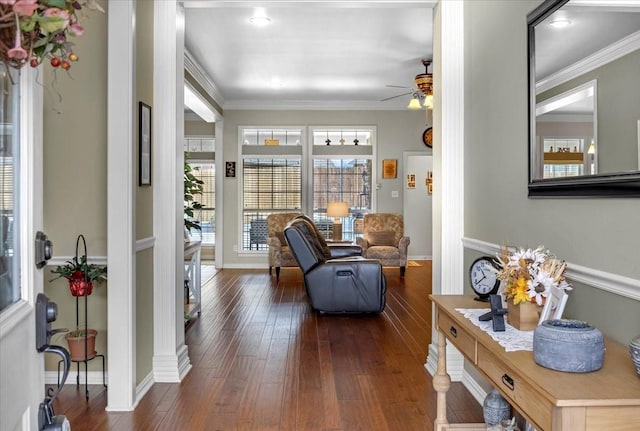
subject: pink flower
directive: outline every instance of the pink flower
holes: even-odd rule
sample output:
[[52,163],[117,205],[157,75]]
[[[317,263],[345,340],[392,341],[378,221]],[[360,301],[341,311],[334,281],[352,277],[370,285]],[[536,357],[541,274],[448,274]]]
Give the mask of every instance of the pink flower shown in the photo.
[[70,15],[68,11],[54,7],[45,9],[38,21],[39,24],[44,33],[53,34],[64,30],[68,27],[70,19]]
[[[62,28],[66,28],[69,24],[70,15],[68,11],[54,7],[46,9],[42,14],[43,17],[52,17],[62,19],[64,23]],[[21,1],[25,0],[18,0]]]
[[77,23],[73,23],[70,27],[70,31],[73,35],[78,36],[82,36],[85,30],[84,29],[81,25]]
[[21,60],[22,59],[26,59],[28,55],[27,52],[20,46],[18,46],[11,49],[7,52],[9,58]]
[[37,0],[17,0],[13,6],[14,12],[21,16],[29,16],[33,15],[36,10],[37,10],[38,6]]
[[18,14],[14,13],[16,23],[15,42],[14,48],[8,50],[7,54],[9,58],[21,60],[26,59],[28,55],[26,51],[21,47],[21,30],[20,30]]

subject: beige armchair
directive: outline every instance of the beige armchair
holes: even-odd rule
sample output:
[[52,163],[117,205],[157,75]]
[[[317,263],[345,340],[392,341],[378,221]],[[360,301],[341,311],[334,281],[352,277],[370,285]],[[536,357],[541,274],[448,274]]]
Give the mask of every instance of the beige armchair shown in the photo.
[[356,243],[362,247],[364,257],[370,259],[376,259],[380,261],[383,266],[400,266],[400,276],[404,278],[407,262],[407,252],[410,242],[410,238],[404,235],[404,226],[402,217],[396,214],[378,213],[372,213],[370,214],[365,214],[363,222],[363,236],[356,238]]
[[279,280],[279,276],[281,267],[298,267],[297,261],[291,253],[284,236],[284,229],[292,219],[302,214],[301,212],[284,212],[282,213],[275,213],[268,215],[266,219],[267,223],[267,241],[269,250],[268,254],[269,274],[272,275],[272,268],[275,268],[276,280]]

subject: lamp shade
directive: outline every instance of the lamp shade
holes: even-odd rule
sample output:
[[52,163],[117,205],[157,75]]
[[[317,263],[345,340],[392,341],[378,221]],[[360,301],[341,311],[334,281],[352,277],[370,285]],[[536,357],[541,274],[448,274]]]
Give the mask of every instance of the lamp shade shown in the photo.
[[349,215],[349,208],[347,202],[329,202],[327,206],[327,211],[326,213],[328,217],[345,217]]
[[407,107],[407,109],[422,109],[422,107],[418,98],[419,97],[413,97],[409,103]]

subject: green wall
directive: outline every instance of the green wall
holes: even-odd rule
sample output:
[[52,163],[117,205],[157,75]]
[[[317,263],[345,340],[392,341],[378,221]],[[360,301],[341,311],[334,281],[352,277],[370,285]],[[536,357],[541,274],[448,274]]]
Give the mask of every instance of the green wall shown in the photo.
[[[466,237],[495,244],[528,247],[544,246],[569,263],[640,280],[638,253],[640,199],[528,199],[527,193],[527,93],[526,14],[536,7],[541,1],[504,2],[500,1],[465,1],[465,217],[464,228]],[[622,343],[628,343],[634,335],[640,334],[640,302],[579,283],[573,283],[575,289],[571,293],[564,316],[585,320]],[[465,272],[477,252],[468,250],[465,254]]]
[[[66,73],[63,69],[54,69],[47,64],[41,67],[43,91],[43,147],[44,171],[43,204],[44,230],[54,243],[54,257],[69,257],[75,255],[76,238],[80,233],[85,236],[88,255],[92,257],[105,257],[107,253],[107,106],[107,14],[90,10],[89,17],[83,24],[86,29],[85,35],[73,39],[74,49],[79,58]],[[49,284],[51,265],[44,269],[44,293],[59,306],[58,317],[55,326],[72,329],[76,327],[75,299],[70,295],[66,279],[59,279]],[[99,353],[108,354],[106,346],[106,311],[108,282],[94,287],[94,293],[88,297],[88,325],[98,330],[95,347]],[[50,355],[46,355],[46,371],[57,370],[57,360]],[[98,360],[89,362],[89,371],[102,369]],[[56,335],[53,341],[62,345],[66,345],[62,335]],[[85,317],[80,315],[80,323],[84,325]],[[85,308],[80,298],[80,310]],[[79,253],[84,253],[81,246]]]
[[[137,252],[135,265],[136,271],[136,284],[135,289],[136,307],[135,311],[136,327],[135,341],[136,373],[135,380],[137,385],[152,372],[153,362],[153,249],[146,249]],[[154,6],[152,0],[138,0],[136,10],[136,101],[141,101],[152,107],[152,130],[154,121],[153,110],[153,58]],[[136,174],[135,211],[136,241],[153,236],[153,177],[151,186],[137,186],[137,176]],[[138,151],[134,151],[136,173],[138,168]],[[138,130],[138,115],[136,103],[136,126],[133,130]],[[137,134],[133,140],[136,150],[138,139]],[[152,132],[152,157],[154,138]],[[152,165],[152,177],[155,172]]]

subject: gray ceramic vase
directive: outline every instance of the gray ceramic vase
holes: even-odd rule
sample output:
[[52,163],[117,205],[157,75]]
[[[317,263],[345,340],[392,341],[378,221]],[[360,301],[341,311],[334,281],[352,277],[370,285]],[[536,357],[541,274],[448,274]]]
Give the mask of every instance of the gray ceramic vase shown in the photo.
[[501,423],[502,420],[507,420],[511,418],[510,412],[511,408],[510,404],[506,401],[496,389],[493,389],[485,398],[483,404],[483,412],[485,424],[489,426],[495,426]]
[[560,371],[581,373],[595,371],[602,367],[605,349],[603,335],[599,330],[582,321],[562,319],[546,320],[534,330],[533,345],[534,361],[540,365],[555,370]]

